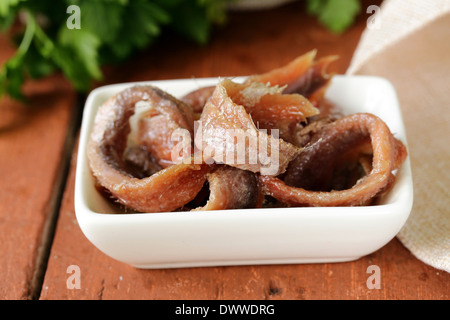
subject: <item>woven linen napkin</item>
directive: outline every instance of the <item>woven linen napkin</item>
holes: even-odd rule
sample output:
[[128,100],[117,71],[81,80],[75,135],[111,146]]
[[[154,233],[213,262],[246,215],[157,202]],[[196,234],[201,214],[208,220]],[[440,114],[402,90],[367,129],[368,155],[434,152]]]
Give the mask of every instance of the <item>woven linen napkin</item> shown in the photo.
[[397,237],[410,252],[421,261],[438,269],[450,272],[450,107],[450,0],[419,0],[413,1],[385,0],[379,8],[372,6],[367,8],[368,18],[367,27],[362,35],[348,70],[346,74],[359,74],[380,76],[388,79],[396,89],[405,123],[414,183],[414,204],[409,218]]

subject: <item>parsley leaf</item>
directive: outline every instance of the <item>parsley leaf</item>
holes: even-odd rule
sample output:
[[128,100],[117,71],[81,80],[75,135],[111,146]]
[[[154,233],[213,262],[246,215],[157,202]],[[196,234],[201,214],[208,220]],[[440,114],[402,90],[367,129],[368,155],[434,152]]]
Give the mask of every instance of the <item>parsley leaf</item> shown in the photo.
[[0,73],[0,96],[5,93],[7,93],[12,97],[21,100],[24,98],[21,92],[21,87],[24,81],[24,71],[21,67],[26,54],[32,42],[36,28],[36,22],[28,12],[27,15],[29,22],[25,31],[24,35],[15,55],[6,62]]
[[320,23],[326,26],[331,31],[335,33],[340,33],[346,30],[353,22],[356,16],[361,10],[359,0],[307,0],[307,10],[309,13],[317,16]]
[[[112,62],[117,63],[129,58],[136,52],[151,45],[162,34],[164,29],[170,29],[199,44],[206,44],[210,39],[213,25],[226,22],[226,4],[235,0],[57,0],[0,0],[0,30],[9,31],[12,26],[23,28],[15,55],[2,65],[0,71],[0,97],[5,94],[18,99],[24,99],[21,90],[24,81],[28,78],[39,78],[60,70],[72,84],[77,91],[86,91],[90,89],[92,81],[102,79],[102,66]],[[332,31],[339,33],[349,26],[360,9],[359,0],[307,0],[307,11],[316,15],[319,21]],[[69,5],[77,5],[80,9],[81,29],[69,29],[66,23],[70,15],[66,12]]]
[[118,61],[120,61],[130,56],[135,50],[144,48],[149,45],[161,32],[161,25],[169,23],[171,18],[165,10],[156,4],[145,0],[133,0],[125,9],[123,13],[122,26],[116,35],[114,41],[110,42],[106,49],[111,49],[114,55],[112,58]]
[[196,0],[189,0],[180,4],[173,12],[173,20],[172,27],[175,31],[196,42],[202,44],[206,44],[209,38],[210,32],[210,25],[207,18],[205,9],[197,4]]
[[10,14],[10,10],[11,11],[13,7],[17,6],[21,1],[25,1],[23,0],[4,0],[0,1],[0,16],[5,17]]
[[69,49],[73,51],[77,57],[81,60],[88,71],[94,78],[101,78],[101,72],[97,62],[98,58],[97,56],[97,52],[101,42],[98,36],[85,29],[76,29],[70,30],[66,28],[61,28],[60,32],[58,36],[58,42],[64,47]]
[[109,43],[116,40],[116,35],[122,24],[122,14],[125,7],[121,3],[116,1],[100,0],[93,1],[91,0],[86,0],[78,2],[81,9],[81,24],[83,30],[88,30],[102,40],[102,42]]

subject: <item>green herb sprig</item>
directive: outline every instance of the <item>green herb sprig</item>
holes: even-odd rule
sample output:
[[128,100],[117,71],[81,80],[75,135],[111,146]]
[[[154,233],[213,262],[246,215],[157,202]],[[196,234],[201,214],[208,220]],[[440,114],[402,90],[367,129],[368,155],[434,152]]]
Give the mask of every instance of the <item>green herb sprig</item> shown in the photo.
[[[226,0],[57,0],[0,0],[0,28],[3,32],[13,29],[18,20],[24,27],[18,35],[16,54],[4,64],[0,71],[0,96],[6,94],[17,99],[23,99],[22,86],[26,78],[39,78],[61,70],[78,92],[88,91],[94,80],[102,80],[101,67],[106,64],[124,61],[137,51],[148,46],[160,36],[163,27],[167,27],[200,44],[205,44],[209,40],[212,24],[224,23]],[[66,23],[70,15],[66,9],[71,5],[77,5],[80,9],[80,29],[69,29]]]
[[[224,23],[227,17],[227,4],[233,0],[57,0],[0,0],[0,31],[5,32],[19,31],[14,35],[17,46],[16,54],[4,63],[0,70],[0,96],[7,95],[17,99],[24,99],[22,88],[24,82],[27,78],[38,79],[60,70],[69,80],[77,91],[85,92],[91,88],[93,81],[103,80],[102,66],[112,63],[119,63],[128,59],[136,52],[149,46],[160,36],[163,28],[168,28],[199,44],[205,44],[209,41],[213,25]],[[354,17],[359,11],[359,0],[305,0],[308,12],[318,17],[319,21],[333,32],[343,32],[352,22]],[[69,29],[66,22],[70,16],[66,9],[73,4],[80,8],[81,29]]]
[[355,17],[361,10],[361,5],[360,0],[307,0],[307,11],[311,14],[317,16],[318,20],[331,31],[338,34],[344,31],[353,24]]

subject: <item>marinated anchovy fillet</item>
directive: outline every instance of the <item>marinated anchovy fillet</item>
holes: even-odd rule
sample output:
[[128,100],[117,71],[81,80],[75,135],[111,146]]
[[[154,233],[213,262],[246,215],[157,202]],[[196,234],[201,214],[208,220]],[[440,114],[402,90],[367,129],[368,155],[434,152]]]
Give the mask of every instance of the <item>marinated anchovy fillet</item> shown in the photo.
[[[349,206],[362,205],[386,189],[391,183],[394,177],[392,172],[399,167],[406,157],[406,150],[403,144],[395,139],[384,122],[376,116],[366,113],[361,113],[347,116],[323,127],[312,139],[309,147],[303,149],[302,153],[291,163],[284,181],[277,177],[261,176],[260,180],[267,194],[291,206]],[[348,150],[359,147],[367,143],[368,138],[374,151],[371,172],[363,177],[352,187],[344,190],[316,191],[309,190],[295,186],[305,182],[304,180],[313,178],[321,181],[325,180],[330,176],[333,166],[339,158],[339,155]]]
[[294,92],[299,86],[303,81],[298,79],[306,76],[308,73],[308,71],[313,63],[316,55],[316,50],[313,50],[298,57],[286,65],[269,71],[262,74],[253,75],[248,78],[247,82],[252,82],[269,83],[273,86],[275,85],[284,86],[288,86],[284,89],[288,92]]
[[[218,84],[213,94],[204,107],[201,118],[201,130],[198,130],[195,139],[196,146],[202,151],[206,162],[212,158],[215,162],[222,163],[241,169],[264,174],[277,175],[284,172],[289,162],[302,150],[287,142],[257,128],[251,116],[243,105],[235,103],[227,91],[235,85],[228,79]],[[295,94],[295,98],[300,97]]]
[[295,59],[283,67],[277,68],[266,73],[249,77],[245,82],[255,82],[268,83],[272,86],[285,86],[284,93],[297,93],[303,95],[308,98],[313,105],[317,106],[322,98],[333,76],[327,73],[327,68],[329,64],[337,59],[337,56],[328,56],[315,61],[316,54],[316,50],[313,50]]
[[253,208],[257,207],[258,199],[258,185],[256,176],[251,172],[224,165],[220,165],[214,170],[208,174],[208,180],[210,193],[209,198],[205,206],[193,210],[215,210],[234,209]]
[[189,105],[190,105],[195,113],[199,113],[199,115],[202,111],[204,106],[214,91],[215,90],[215,86],[209,86],[205,87],[202,87],[187,94],[180,99]]
[[161,167],[165,168],[173,164],[173,158],[172,151],[179,142],[173,136],[174,132],[180,129],[188,130],[187,131],[191,137],[193,134],[193,125],[194,121],[192,109],[186,104],[163,92],[162,95],[154,95],[151,100],[147,101],[147,107],[140,115],[137,121],[136,136],[134,143],[140,146],[145,147],[156,160]]
[[172,211],[182,206],[193,199],[201,189],[206,179],[206,175],[210,168],[207,164],[187,164],[181,163],[172,165],[145,178],[136,178],[128,171],[124,155],[130,130],[129,118],[134,114],[135,104],[141,101],[147,101],[153,104],[164,105],[175,103],[174,98],[154,87],[147,86],[145,87],[134,87],[123,91],[110,99],[100,107],[96,117],[92,134],[88,146],[88,156],[90,167],[94,176],[98,180],[99,184],[105,188],[122,204],[139,211],[152,212]]
[[308,99],[301,95],[297,94],[283,94],[284,87],[272,86],[257,82],[242,84],[235,83],[230,80],[224,80],[222,83],[232,101],[243,106],[259,129],[266,129],[268,130],[277,129],[279,133],[279,137],[288,142],[293,142],[293,133],[298,124],[305,121],[306,119],[319,114],[319,110],[312,105]]
[[[273,87],[280,86],[282,93],[298,93],[308,98],[310,103],[317,107],[323,97],[325,92],[329,85],[332,75],[327,72],[327,68],[333,61],[337,60],[338,56],[328,56],[315,61],[316,50],[313,50],[303,55],[298,57],[289,63],[279,68],[274,69],[266,73],[253,75],[247,78],[245,84],[256,83],[262,83]],[[195,112],[201,113],[202,110],[208,99],[214,91],[215,86],[202,87],[189,93],[181,99],[192,106]]]

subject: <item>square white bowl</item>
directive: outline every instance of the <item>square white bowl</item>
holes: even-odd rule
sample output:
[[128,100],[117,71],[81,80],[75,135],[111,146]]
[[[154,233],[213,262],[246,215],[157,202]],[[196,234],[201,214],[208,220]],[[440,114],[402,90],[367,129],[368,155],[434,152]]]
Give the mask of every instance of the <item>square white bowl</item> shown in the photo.
[[[218,83],[218,78],[203,78],[118,84],[101,87],[92,91],[86,101],[81,129],[77,162],[75,190],[75,210],[79,225],[84,234],[97,248],[110,257],[139,268],[162,268],[270,264],[315,263],[351,261],[376,251],[394,238],[406,221],[411,211],[413,200],[413,186],[409,156],[397,174],[397,179],[393,188],[377,205],[357,207],[308,207],[245,209],[197,212],[133,213],[122,213],[99,193],[95,187],[86,156],[86,148],[96,113],[100,105],[117,92],[134,85],[151,84],[179,97],[199,87]],[[387,80],[378,77],[358,76],[335,76],[326,94],[327,98],[343,109],[345,113],[370,112],[383,119],[397,138],[407,145],[405,131],[395,90]],[[233,81],[241,81],[242,77]]]

